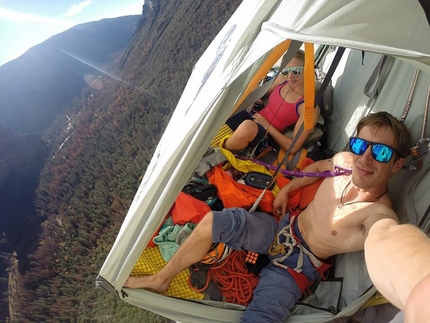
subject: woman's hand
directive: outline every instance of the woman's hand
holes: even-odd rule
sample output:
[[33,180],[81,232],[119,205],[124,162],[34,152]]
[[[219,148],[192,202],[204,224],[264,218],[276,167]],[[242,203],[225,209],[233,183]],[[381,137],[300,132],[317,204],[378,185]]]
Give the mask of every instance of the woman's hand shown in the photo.
[[270,125],[270,124],[265,117],[264,117],[260,114],[259,113],[255,113],[252,117],[254,121],[255,122],[262,125],[263,126],[266,131]]

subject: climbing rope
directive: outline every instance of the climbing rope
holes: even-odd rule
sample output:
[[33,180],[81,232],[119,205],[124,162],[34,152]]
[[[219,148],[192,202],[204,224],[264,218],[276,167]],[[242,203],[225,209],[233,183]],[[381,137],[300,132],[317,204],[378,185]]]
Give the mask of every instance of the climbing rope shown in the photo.
[[253,274],[248,272],[245,260],[247,253],[246,251],[234,251],[221,263],[210,268],[206,276],[206,283],[202,288],[198,289],[191,284],[189,278],[189,284],[190,288],[197,292],[203,292],[208,288],[210,281],[214,282],[226,302],[247,306],[251,302],[253,290],[256,286],[259,278]]

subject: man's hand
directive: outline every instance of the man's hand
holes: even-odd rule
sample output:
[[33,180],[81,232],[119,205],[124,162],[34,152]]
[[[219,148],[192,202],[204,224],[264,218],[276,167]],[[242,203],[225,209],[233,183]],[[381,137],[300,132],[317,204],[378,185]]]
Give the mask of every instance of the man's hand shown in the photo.
[[280,216],[285,215],[287,211],[288,197],[288,190],[286,186],[284,186],[279,192],[275,199],[274,200],[273,205],[273,209],[272,213],[276,216]]

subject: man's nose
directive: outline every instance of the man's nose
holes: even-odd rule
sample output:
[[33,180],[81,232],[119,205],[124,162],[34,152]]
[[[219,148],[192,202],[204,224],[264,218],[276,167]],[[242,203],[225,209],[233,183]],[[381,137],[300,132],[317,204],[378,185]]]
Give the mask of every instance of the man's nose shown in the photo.
[[367,162],[369,163],[373,161],[373,158],[371,152],[371,147],[372,149],[371,145],[369,145],[366,150],[362,156],[362,160],[363,159]]

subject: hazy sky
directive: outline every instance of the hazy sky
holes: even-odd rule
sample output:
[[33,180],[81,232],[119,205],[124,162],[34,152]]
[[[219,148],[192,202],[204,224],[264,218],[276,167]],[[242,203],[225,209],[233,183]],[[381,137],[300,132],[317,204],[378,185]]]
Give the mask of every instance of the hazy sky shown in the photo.
[[52,36],[62,32],[76,25],[81,23],[103,19],[128,15],[141,14],[144,0],[88,0],[84,1],[62,0],[0,0],[0,66],[20,56],[30,48],[44,41]]

